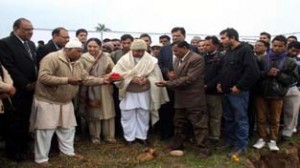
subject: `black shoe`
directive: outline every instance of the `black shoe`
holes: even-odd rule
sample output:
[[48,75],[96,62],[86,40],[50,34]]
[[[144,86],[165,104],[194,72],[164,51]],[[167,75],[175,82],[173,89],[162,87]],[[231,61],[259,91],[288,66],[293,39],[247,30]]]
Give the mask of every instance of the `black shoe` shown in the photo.
[[231,151],[232,152],[227,153],[227,157],[231,158],[233,155],[237,156],[237,157],[245,154],[246,152],[247,154],[247,148],[236,148]]
[[20,154],[13,154],[11,155],[7,155],[7,157],[8,159],[19,163],[20,162],[24,161],[24,157]]
[[146,147],[151,147],[152,145],[147,139],[145,140],[137,139],[137,142],[145,146]]
[[132,146],[133,145],[135,141],[126,141],[125,139],[125,145],[128,146]]

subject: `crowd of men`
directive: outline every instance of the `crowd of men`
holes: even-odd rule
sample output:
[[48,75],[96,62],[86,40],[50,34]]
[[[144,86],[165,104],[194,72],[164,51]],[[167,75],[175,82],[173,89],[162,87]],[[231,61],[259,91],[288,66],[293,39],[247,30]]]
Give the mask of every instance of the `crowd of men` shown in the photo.
[[[14,22],[13,30],[9,36],[0,40],[0,60],[1,64],[0,77],[1,132],[5,142],[6,156],[10,159],[20,162],[33,152],[29,145],[34,138],[34,162],[47,167],[50,148],[57,148],[62,154],[80,159],[84,156],[75,153],[74,146],[75,137],[83,136],[90,130],[92,144],[99,144],[101,140],[99,120],[105,123],[101,117],[96,120],[88,120],[81,110],[81,96],[93,96],[95,101],[85,102],[96,114],[108,113],[102,104],[104,99],[114,106],[109,110],[113,118],[106,120],[109,137],[106,142],[116,143],[115,135],[122,137],[128,147],[136,142],[151,146],[149,139],[149,129],[157,130],[160,140],[172,139],[165,151],[183,150],[185,142],[192,138],[199,149],[198,158],[203,159],[211,155],[211,145],[222,144],[228,151],[228,156],[244,154],[247,150],[250,137],[256,130],[259,138],[253,147],[259,149],[267,145],[271,151],[279,151],[278,142],[288,140],[297,130],[300,103],[299,80],[300,61],[298,57],[300,50],[300,44],[295,36],[286,37],[281,35],[275,36],[271,41],[271,35],[263,31],[254,46],[240,41],[238,32],[232,28],[223,29],[218,36],[208,36],[203,39],[196,36],[189,43],[185,41],[186,33],[184,27],[175,27],[171,30],[172,42],[168,35],[160,35],[158,44],[152,44],[152,38],[147,34],[142,34],[136,38],[129,34],[122,35],[120,39],[104,39],[102,43],[98,38],[88,38],[88,32],[84,29],[76,30],[76,39],[70,39],[68,30],[62,27],[55,28],[52,32],[52,37],[47,44],[41,44],[36,48],[35,44],[30,40],[34,29],[32,23],[23,17]],[[110,78],[110,74],[119,74],[122,79],[114,81]],[[90,62],[88,68],[82,64],[81,56]],[[113,93],[107,92],[110,88],[101,88],[101,86],[113,86]],[[101,69],[103,62],[107,63],[107,69]],[[103,96],[104,92],[111,95],[113,99]],[[281,135],[279,134],[281,122],[283,124]],[[34,131],[34,137],[30,136],[29,131]],[[86,89],[86,94],[77,94]],[[97,71],[100,67],[101,73]]]

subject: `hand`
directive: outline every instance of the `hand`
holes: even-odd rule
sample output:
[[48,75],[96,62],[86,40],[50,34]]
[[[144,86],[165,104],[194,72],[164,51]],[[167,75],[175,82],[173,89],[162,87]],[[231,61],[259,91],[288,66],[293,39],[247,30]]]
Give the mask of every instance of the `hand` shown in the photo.
[[110,79],[109,78],[111,77],[107,76],[104,76],[104,81],[103,79],[104,83],[104,84],[108,84],[111,83]]
[[147,78],[143,77],[144,78],[140,78],[139,86],[140,85],[144,85],[148,83],[149,81]]
[[10,97],[10,95],[6,93],[1,93],[0,95],[0,99],[8,99],[6,98]]
[[77,78],[70,77],[69,79],[68,77],[68,84],[75,85],[80,85],[82,82],[82,80]]
[[267,75],[270,76],[277,76],[277,75],[280,70],[276,68],[274,68],[274,67],[270,69]]
[[239,94],[240,93],[240,89],[237,88],[235,84],[230,90],[231,90],[231,93],[235,94]]
[[175,75],[174,71],[168,71],[167,75],[169,79],[174,79]]
[[35,88],[35,84],[37,83],[34,82],[32,83],[30,83],[26,85],[26,90],[29,91],[33,91]]
[[222,90],[221,84],[217,84],[217,85],[216,89],[217,87],[217,92],[220,93],[224,92]]
[[132,83],[139,84],[140,82],[140,77],[133,77],[133,78],[131,82]]
[[159,87],[165,87],[167,82],[168,81],[158,81],[160,82],[155,82],[155,85]]
[[11,96],[13,96],[16,92],[16,90],[14,86],[12,86],[7,93],[8,94]]

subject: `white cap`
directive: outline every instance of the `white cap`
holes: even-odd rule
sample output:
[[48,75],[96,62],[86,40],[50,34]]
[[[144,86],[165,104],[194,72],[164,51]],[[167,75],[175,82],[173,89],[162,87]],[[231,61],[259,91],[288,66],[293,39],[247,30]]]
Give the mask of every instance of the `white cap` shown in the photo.
[[161,43],[153,43],[155,44],[151,44],[151,48],[154,47],[163,47],[163,44]]
[[82,43],[77,39],[71,39],[65,46],[65,48],[82,48]]

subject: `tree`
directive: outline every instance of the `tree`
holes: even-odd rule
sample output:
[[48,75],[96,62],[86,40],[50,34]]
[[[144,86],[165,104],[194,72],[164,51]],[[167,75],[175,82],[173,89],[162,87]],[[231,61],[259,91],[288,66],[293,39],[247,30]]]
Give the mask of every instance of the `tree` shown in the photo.
[[98,23],[96,27],[95,26],[96,31],[97,31],[101,33],[101,40],[103,40],[103,32],[107,32],[112,30],[108,28],[105,26],[105,24]]

